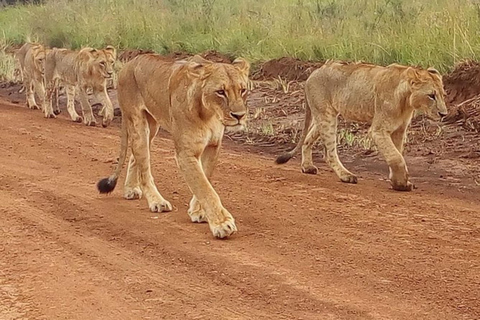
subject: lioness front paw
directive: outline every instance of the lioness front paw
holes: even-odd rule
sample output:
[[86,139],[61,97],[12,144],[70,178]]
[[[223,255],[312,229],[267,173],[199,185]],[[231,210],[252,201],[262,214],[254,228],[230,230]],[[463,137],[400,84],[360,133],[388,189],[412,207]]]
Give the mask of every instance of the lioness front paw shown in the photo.
[[318,168],[312,165],[313,166],[309,166],[303,167],[302,165],[302,173],[308,174],[312,174],[314,175],[318,173]]
[[102,115],[103,117],[102,121],[102,125],[103,127],[107,127],[110,124],[114,117],[114,112],[113,110],[104,108],[105,110]]
[[197,223],[207,222],[206,213],[202,208],[196,209],[198,210],[192,210],[190,207],[187,212],[190,217],[191,221]]
[[349,175],[345,175],[341,177],[340,176],[340,180],[345,183],[357,184],[358,183],[358,179],[355,175],[347,174]]
[[84,124],[88,126],[96,126],[97,123],[96,119],[92,116],[86,115],[83,120]]
[[190,202],[189,207],[189,208],[187,212],[190,217],[192,222],[200,223],[205,222],[207,222],[206,213],[200,205],[198,201],[197,201],[195,197],[194,196]]
[[112,120],[105,117],[104,117],[102,121],[102,127],[106,128],[107,127],[109,126]]
[[77,115],[76,117],[72,118],[72,121],[77,123],[81,123],[83,121],[82,117],[81,117]]
[[398,191],[411,191],[416,187],[411,182],[407,181],[406,184],[404,184],[392,181],[392,189]]
[[238,231],[237,227],[236,227],[234,218],[231,215],[226,209],[223,209],[222,212],[224,214],[224,218],[222,220],[218,221],[209,221],[209,226],[212,233],[215,237],[220,238],[224,238],[229,236]]
[[139,186],[134,188],[125,188],[124,194],[124,198],[128,200],[142,199],[142,192]]
[[45,118],[49,118],[53,119],[57,117],[56,116],[54,113],[47,112],[46,114],[45,112]]
[[168,212],[172,211],[172,205],[167,200],[163,200],[163,201],[154,202],[150,204],[149,205],[150,211],[153,212]]

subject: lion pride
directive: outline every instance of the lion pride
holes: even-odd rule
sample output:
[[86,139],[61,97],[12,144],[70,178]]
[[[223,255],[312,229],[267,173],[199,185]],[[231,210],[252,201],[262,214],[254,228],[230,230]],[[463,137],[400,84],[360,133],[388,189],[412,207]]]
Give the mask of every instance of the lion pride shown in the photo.
[[[114,116],[114,111],[112,103],[108,95],[106,86],[107,80],[111,78],[114,72],[114,66],[116,58],[116,50],[113,46],[108,46],[103,50],[86,47],[78,51],[74,51],[66,49],[53,49],[46,55],[45,70],[46,93],[45,104],[45,117],[50,118],[55,118],[52,107],[52,96],[55,89],[58,88],[60,82],[64,85],[67,96],[67,110],[72,120],[76,122],[83,122],[87,125],[96,125],[96,120],[89,102],[88,97],[87,90],[91,88],[96,99],[102,103],[103,107],[100,113],[103,117],[102,124],[104,127],[108,126]],[[79,90],[79,95],[82,111],[82,118],[77,113],[74,106],[74,100],[76,88]]]
[[218,195],[209,181],[217,161],[224,131],[242,129],[245,124],[247,111],[246,104],[249,63],[239,57],[232,64],[214,63],[197,56],[187,61],[170,62],[155,54],[143,54],[125,64],[118,76],[118,99],[122,114],[121,147],[118,165],[113,175],[98,182],[97,187],[101,193],[109,193],[114,189],[126,158],[127,150],[130,143],[132,151],[128,167],[124,190],[124,198],[131,199],[145,197],[152,212],[172,211],[172,206],[158,191],[151,172],[150,161],[150,151],[152,142],[160,127],[171,133],[174,142],[177,163],[193,195],[189,205],[188,214],[193,222],[208,222],[212,234],[221,239],[238,231],[233,217],[224,207]]
[[438,120],[447,114],[447,110],[444,99],[445,94],[441,75],[434,68],[424,69],[393,64],[386,67],[360,63],[348,63],[328,61],[325,65],[313,72],[307,80],[305,87],[306,107],[306,116],[303,134],[295,149],[278,157],[276,163],[285,163],[302,148],[302,172],[316,175],[317,169],[312,162],[312,147],[319,138],[324,146],[324,156],[328,164],[343,182],[357,183],[357,177],[345,168],[338,158],[336,142],[337,118],[340,115],[347,120],[370,123],[369,132],[378,149],[389,165],[392,188],[399,191],[411,191],[414,185],[409,181],[408,170],[403,156],[406,133],[415,111],[422,112],[432,119]]

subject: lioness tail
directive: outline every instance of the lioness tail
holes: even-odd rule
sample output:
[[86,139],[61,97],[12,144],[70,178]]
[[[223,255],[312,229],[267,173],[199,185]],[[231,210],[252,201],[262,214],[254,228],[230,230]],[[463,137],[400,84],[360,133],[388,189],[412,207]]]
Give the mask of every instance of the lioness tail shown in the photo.
[[121,147],[119,159],[116,168],[114,172],[110,177],[101,179],[97,184],[97,188],[99,192],[103,194],[112,192],[115,188],[117,183],[118,178],[123,168],[123,165],[125,161],[128,148],[128,134],[124,118],[122,115],[121,136]]
[[294,149],[281,155],[276,158],[275,163],[278,164],[283,164],[289,161],[301,148],[304,143],[309,130],[312,118],[311,115],[311,110],[308,101],[307,97],[305,95],[305,105],[306,111],[304,127],[301,138]]

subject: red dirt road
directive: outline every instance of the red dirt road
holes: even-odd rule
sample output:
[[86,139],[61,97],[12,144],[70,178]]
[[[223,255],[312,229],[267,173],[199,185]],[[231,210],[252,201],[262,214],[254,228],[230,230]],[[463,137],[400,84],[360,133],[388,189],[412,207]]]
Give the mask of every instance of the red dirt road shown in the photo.
[[422,179],[421,169],[411,169],[419,189],[409,193],[393,192],[379,174],[346,164],[362,178],[357,186],[339,183],[335,175],[321,162],[319,176],[301,175],[297,161],[281,166],[273,165],[273,158],[247,152],[244,147],[227,142],[214,177],[214,184],[224,203],[236,219],[239,232],[228,240],[213,240],[207,225],[190,223],[186,212],[190,193],[175,165],[172,143],[167,138],[157,137],[153,153],[153,170],[159,190],[175,207],[173,212],[166,214],[149,213],[145,200],[128,201],[122,199],[121,185],[109,196],[99,195],[94,186],[97,180],[110,174],[119,146],[119,129],[115,126],[106,129],[87,127],[67,121],[64,114],[55,120],[43,119],[41,112],[0,101],[0,319],[293,319],[480,319],[480,205],[478,189],[459,191],[435,179]]

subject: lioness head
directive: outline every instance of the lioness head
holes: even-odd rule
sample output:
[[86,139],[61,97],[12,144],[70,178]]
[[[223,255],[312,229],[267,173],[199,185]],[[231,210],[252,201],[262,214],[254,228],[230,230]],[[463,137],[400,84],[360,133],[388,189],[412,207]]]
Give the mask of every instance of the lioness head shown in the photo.
[[42,75],[44,74],[46,53],[45,49],[42,45],[38,45],[32,48],[32,54],[34,62],[34,67],[38,70],[39,70]]
[[432,68],[425,70],[421,70],[413,68],[408,68],[406,71],[412,93],[410,97],[410,104],[417,110],[424,112],[429,117],[435,120],[439,120],[443,117],[447,115],[447,110],[445,102],[445,91],[443,87],[442,77],[438,71]]
[[248,79],[250,64],[245,60],[241,58],[237,58],[232,64],[217,63],[213,63],[199,56],[195,56],[189,60],[188,69],[188,75],[200,81],[202,89],[202,96],[201,100],[205,111],[212,113],[218,117],[225,127],[227,131],[236,131],[244,128],[246,121],[247,109],[246,104]]
[[112,46],[108,46],[104,49],[84,48],[80,52],[83,56],[87,56],[92,73],[95,73],[100,76],[107,79],[112,77],[114,71],[114,67],[116,59],[116,49]]

